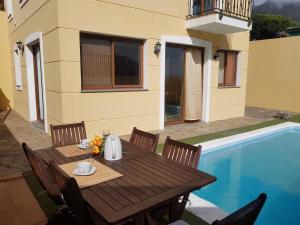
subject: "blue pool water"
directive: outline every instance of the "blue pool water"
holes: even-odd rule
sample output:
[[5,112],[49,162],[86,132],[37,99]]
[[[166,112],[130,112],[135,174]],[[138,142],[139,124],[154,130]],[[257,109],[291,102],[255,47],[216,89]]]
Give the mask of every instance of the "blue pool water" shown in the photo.
[[209,201],[221,208],[230,213],[236,210],[257,197],[262,192],[266,192],[268,196],[266,203],[255,225],[300,225],[300,128],[288,128],[275,133],[220,148],[202,155],[200,162],[200,169],[216,176],[217,181],[203,189],[195,192],[196,195]]

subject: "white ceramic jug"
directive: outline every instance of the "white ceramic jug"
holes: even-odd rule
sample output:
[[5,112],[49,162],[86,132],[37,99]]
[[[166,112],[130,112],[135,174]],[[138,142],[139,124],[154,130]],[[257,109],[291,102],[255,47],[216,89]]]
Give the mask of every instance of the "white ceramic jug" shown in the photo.
[[110,135],[106,138],[104,152],[104,156],[105,160],[113,161],[116,160],[120,160],[122,157],[122,149],[121,142],[118,136],[116,135]]

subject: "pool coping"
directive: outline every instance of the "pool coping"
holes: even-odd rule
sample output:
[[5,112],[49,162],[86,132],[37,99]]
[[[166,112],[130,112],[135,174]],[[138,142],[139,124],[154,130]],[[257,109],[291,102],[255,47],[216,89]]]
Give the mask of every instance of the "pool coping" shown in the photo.
[[[288,128],[300,128],[300,124],[292,122],[287,122],[276,125],[273,125],[268,127],[262,128],[247,132],[213,140],[195,144],[195,146],[202,145],[202,153],[207,154],[205,153],[211,152],[217,150],[217,148],[225,145],[229,145],[233,144],[237,142],[248,140],[252,138],[262,136],[278,131]],[[217,219],[221,219],[227,216],[228,213],[214,204],[191,193],[189,198],[189,202],[186,207],[186,210],[199,217],[210,224]]]
[[300,128],[300,124],[298,123],[290,122],[287,122],[276,125],[273,125],[268,127],[262,128],[255,130],[243,133],[230,136],[200,143],[195,144],[196,146],[201,145],[202,147],[202,153],[205,153],[213,151],[211,150],[226,145],[228,145],[233,144],[237,142],[243,141],[256,137],[266,135],[269,133],[273,133],[273,132],[282,130],[288,128]]

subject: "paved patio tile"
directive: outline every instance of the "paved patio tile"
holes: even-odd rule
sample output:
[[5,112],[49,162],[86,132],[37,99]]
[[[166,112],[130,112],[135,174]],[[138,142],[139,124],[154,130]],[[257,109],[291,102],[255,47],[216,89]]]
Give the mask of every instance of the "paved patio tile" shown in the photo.
[[46,224],[47,219],[45,215],[24,179],[24,178],[9,179],[11,180],[0,181],[0,219],[1,217],[0,224],[3,225],[27,225]]
[[0,211],[1,224],[4,225],[21,225],[18,222],[17,218],[14,213],[14,212],[9,209],[2,211]]
[[[216,121],[208,123],[201,122],[176,124],[166,126],[164,130],[158,130],[150,132],[152,133],[160,133],[160,138],[159,143],[164,143],[167,136],[171,136],[171,138],[178,140],[196,136],[203,135],[236,128],[252,125],[273,119],[274,112],[272,109],[271,111],[265,110],[267,115],[259,113],[255,113],[258,109],[258,111],[261,109],[251,108],[247,108],[246,113],[249,109],[251,112],[247,114],[247,112],[245,117],[235,118],[224,120]],[[126,135],[122,137],[129,141],[130,135]]]
[[20,225],[34,225],[40,223],[41,223],[47,220],[45,215],[42,210],[37,210],[39,211],[36,211],[21,215],[18,219]]

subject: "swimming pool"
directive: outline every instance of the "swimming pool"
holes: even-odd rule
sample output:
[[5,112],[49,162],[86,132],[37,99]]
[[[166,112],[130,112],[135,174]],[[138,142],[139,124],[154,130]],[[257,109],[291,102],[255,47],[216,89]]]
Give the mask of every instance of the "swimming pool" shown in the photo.
[[214,175],[218,178],[217,182],[193,193],[198,196],[213,203],[219,207],[230,213],[236,210],[255,198],[262,192],[266,192],[269,195],[267,201],[257,221],[256,225],[299,225],[300,217],[300,127],[295,127],[291,126],[268,133],[264,135],[237,142],[221,147],[210,149],[201,156],[200,165],[200,169]]

